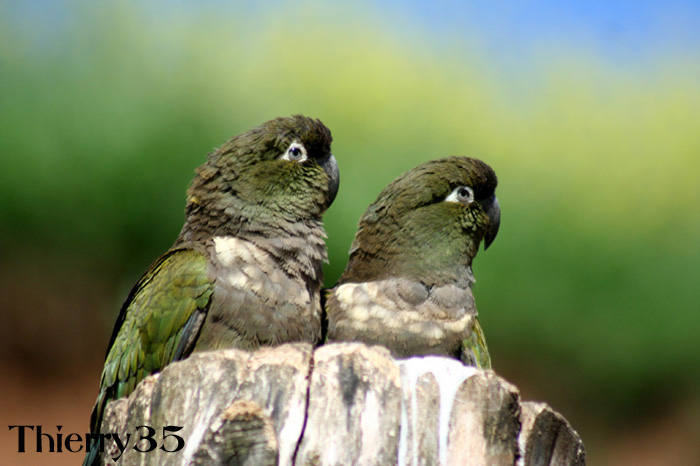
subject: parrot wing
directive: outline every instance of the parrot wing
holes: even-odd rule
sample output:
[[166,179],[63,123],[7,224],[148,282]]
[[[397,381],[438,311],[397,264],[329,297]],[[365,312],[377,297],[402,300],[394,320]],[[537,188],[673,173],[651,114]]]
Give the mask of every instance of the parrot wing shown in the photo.
[[474,366],[481,369],[492,369],[490,356],[483,331],[477,318],[475,316],[473,326],[467,339],[463,340],[460,358],[465,365]]
[[155,261],[132,289],[122,308],[114,329],[107,354],[101,381],[101,390],[92,414],[91,425],[93,432],[99,431],[104,408],[109,401],[129,395],[143,378],[164,368],[167,364],[187,356],[193,348],[210,304],[215,284],[207,275],[209,263],[205,255],[193,249],[176,249],[168,252]]

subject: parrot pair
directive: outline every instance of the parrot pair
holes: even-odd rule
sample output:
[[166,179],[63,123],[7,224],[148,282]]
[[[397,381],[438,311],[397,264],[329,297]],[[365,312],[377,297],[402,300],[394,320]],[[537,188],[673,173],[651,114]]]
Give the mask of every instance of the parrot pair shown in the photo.
[[[194,352],[224,348],[254,349],[288,342],[359,341],[387,346],[395,357],[432,354],[458,357],[466,364],[489,369],[491,364],[470,288],[474,282],[471,265],[482,239],[487,248],[496,236],[500,221],[499,205],[494,193],[498,179],[491,168],[481,161],[465,157],[453,157],[424,163],[393,181],[362,216],[347,267],[337,285],[326,292],[326,309],[322,309],[322,264],[328,259],[322,217],[339,192],[339,170],[331,151],[332,133],[319,120],[297,115],[274,119],[233,138],[209,155],[199,168],[187,194],[186,221],[173,246],[150,266],[132,289],[122,307],[112,333],[90,426],[92,434],[99,433],[106,403],[129,395],[143,378]],[[96,464],[100,459],[95,442],[85,457],[84,465]],[[323,319],[327,317],[327,335],[322,335]]]

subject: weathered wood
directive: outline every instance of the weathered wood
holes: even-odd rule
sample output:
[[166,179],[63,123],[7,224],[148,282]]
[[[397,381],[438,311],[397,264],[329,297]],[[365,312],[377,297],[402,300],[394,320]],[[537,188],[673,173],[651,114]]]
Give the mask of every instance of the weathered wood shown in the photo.
[[517,436],[520,430],[520,419],[519,392],[516,388],[498,377],[491,371],[480,371],[468,378],[461,384],[456,395],[450,421],[447,464],[468,465],[513,465],[518,456]]
[[[169,365],[159,374],[146,378],[129,398],[127,421],[121,431],[118,425],[113,426],[103,421],[102,432],[120,432],[120,438],[126,439],[128,434],[133,438],[120,459],[120,465],[164,464],[177,455],[184,464],[188,464],[212,421],[221,415],[226,408],[233,403],[242,380],[246,364],[250,358],[250,354],[243,351],[227,350],[223,351],[196,354],[184,361]],[[181,426],[182,430],[175,433],[186,440],[185,447],[177,453],[171,453],[160,448],[175,449],[174,439],[170,438],[164,444],[163,429],[167,426]],[[139,451],[134,448],[137,439],[148,434],[147,429],[140,426],[147,426],[155,430],[152,440],[157,443],[155,449],[149,440],[138,441]],[[109,461],[118,456],[106,454],[105,459]],[[105,420],[114,418],[119,419],[120,415],[111,415]]]
[[[398,460],[400,464],[415,465],[451,464],[468,465],[513,465],[518,455],[517,437],[520,427],[518,390],[491,372],[463,366],[459,361],[440,357],[410,358],[400,362],[404,387],[404,421],[402,425],[404,439]],[[413,442],[417,435],[418,443]]]
[[279,464],[283,466],[291,466],[306,419],[306,408],[313,350],[311,344],[290,344],[280,348],[264,348],[254,353],[248,363],[245,377],[237,395],[237,399],[254,401],[262,408],[262,412],[272,420],[279,447]]
[[578,466],[585,465],[585,451],[584,446],[578,434],[564,418],[544,403],[530,402],[522,402],[522,430],[520,435],[523,458],[522,464],[529,466],[569,465]]
[[411,373],[410,362],[399,363],[401,369],[403,397],[402,404],[401,437],[398,463],[402,465],[431,465],[438,464],[440,415],[440,395],[439,386],[434,375],[430,372],[416,373]]
[[297,458],[297,464],[305,465],[326,464],[391,464],[397,457],[400,422],[401,388],[399,369],[385,348],[352,343],[342,343],[321,347],[315,352],[314,365],[311,382],[307,423]]
[[109,433],[116,433],[126,443],[127,436],[132,435],[128,444],[121,452],[114,441],[105,440],[105,452],[103,458],[108,465],[116,464],[116,458],[124,465],[131,464],[138,464],[138,453],[132,449],[138,434],[136,427],[145,425],[149,426],[147,418],[150,412],[151,396],[160,373],[143,380],[128,399],[121,399],[107,405],[102,425],[102,432]]
[[263,413],[261,409],[255,402],[239,400],[233,403],[222,415],[219,419],[213,422],[193,458],[193,463],[198,465],[217,466],[221,465],[260,466],[275,466],[278,461],[278,447],[272,420]]
[[[122,455],[114,441],[106,440],[105,464],[235,464],[330,465],[341,464],[464,465],[524,465],[585,464],[585,452],[581,440],[565,419],[542,403],[520,403],[518,389],[491,372],[468,367],[453,359],[429,356],[396,361],[385,348],[357,343],[338,343],[314,349],[309,344],[291,344],[250,353],[232,350],[195,354],[187,360],[169,365],[161,374],[147,377],[130,397],[108,404],[101,432],[117,432],[124,443],[128,433],[132,437]],[[152,426],[157,448],[145,453],[134,450],[137,438],[145,433],[139,426]],[[172,454],[178,445],[175,436],[163,438],[164,426],[183,427],[173,433],[183,438],[185,447]],[[147,439],[137,443],[142,450],[149,448]]]

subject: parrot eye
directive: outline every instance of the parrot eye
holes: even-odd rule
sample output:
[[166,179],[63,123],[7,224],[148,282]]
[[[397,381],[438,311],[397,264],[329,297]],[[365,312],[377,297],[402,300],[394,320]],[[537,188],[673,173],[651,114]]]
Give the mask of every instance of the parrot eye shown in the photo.
[[460,186],[455,189],[446,197],[445,201],[450,202],[454,202],[469,205],[474,201],[474,194],[473,190],[469,187],[465,186]]
[[283,155],[281,159],[298,162],[303,162],[307,160],[307,152],[305,147],[300,143],[296,141],[293,141]]

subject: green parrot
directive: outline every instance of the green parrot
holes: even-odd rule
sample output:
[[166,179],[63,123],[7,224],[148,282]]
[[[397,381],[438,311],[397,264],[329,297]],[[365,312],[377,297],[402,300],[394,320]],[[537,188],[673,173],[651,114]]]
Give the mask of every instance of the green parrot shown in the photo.
[[[336,196],[339,184],[338,166],[331,152],[331,132],[318,120],[297,115],[287,118],[276,118],[233,138],[209,155],[205,163],[199,167],[187,194],[186,221],[173,246],[153,263],[132,289],[121,309],[109,343],[98,396],[91,418],[91,433],[98,433],[105,407],[109,401],[129,395],[140,381],[150,374],[158,372],[170,363],[188,357],[192,352],[224,348],[252,349],[297,341],[319,343],[321,336],[321,309],[322,263],[328,260],[322,216]],[[95,464],[99,456],[94,443],[83,464]]]
[[425,163],[402,175],[387,186],[360,219],[358,230],[350,250],[349,262],[339,281],[326,295],[327,341],[359,341],[387,346],[395,357],[402,358],[419,355],[441,355],[459,358],[465,364],[482,368],[491,368],[491,362],[483,332],[477,320],[477,313],[471,288],[474,282],[472,262],[483,239],[485,250],[495,239],[500,223],[500,209],[495,193],[497,179],[493,170],[481,160],[464,157],[450,157]]

